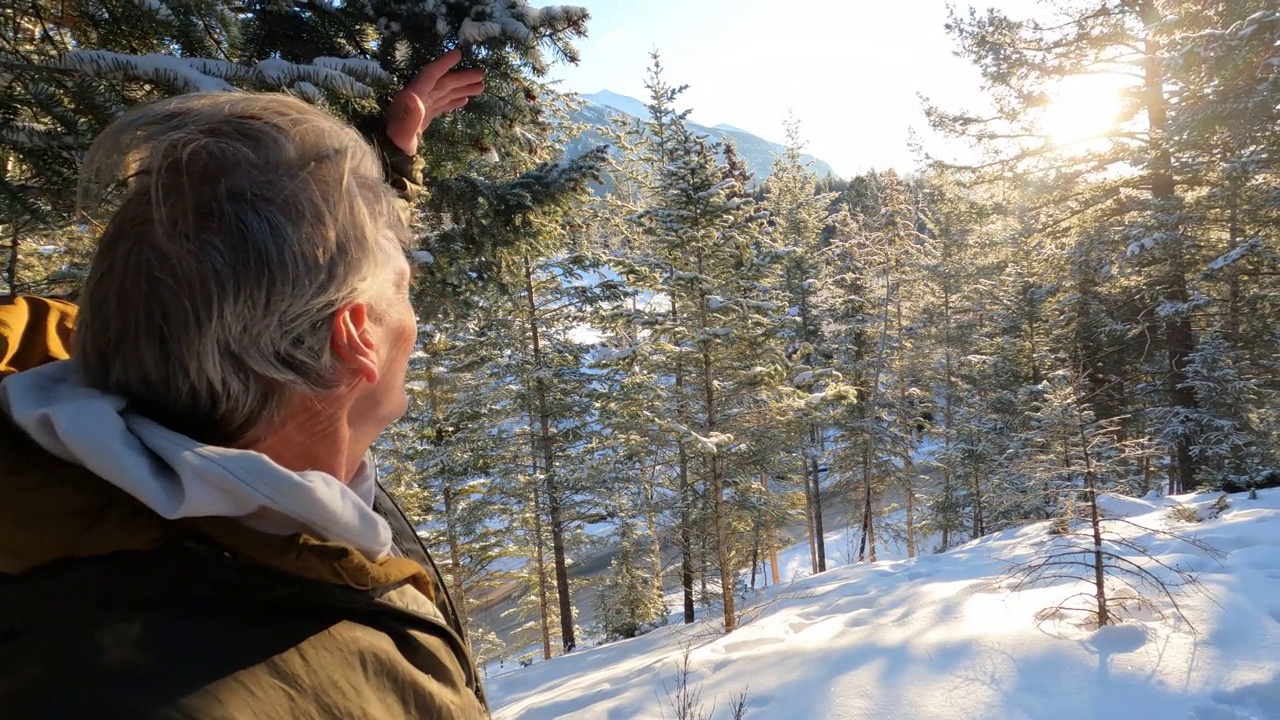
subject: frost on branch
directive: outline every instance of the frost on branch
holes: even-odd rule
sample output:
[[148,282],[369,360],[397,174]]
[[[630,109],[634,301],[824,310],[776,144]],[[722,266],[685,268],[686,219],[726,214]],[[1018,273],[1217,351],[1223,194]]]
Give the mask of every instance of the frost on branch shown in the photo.
[[[369,65],[377,65],[370,61],[342,60],[335,58],[318,58],[316,64],[308,65],[295,64],[278,58],[271,58],[257,63],[245,76],[250,83],[275,89],[282,89],[296,82],[303,81],[346,97],[372,98],[375,94],[373,88],[349,74],[352,68],[370,78]],[[390,80],[390,76],[382,71],[377,80]],[[342,67],[341,71],[330,66]],[[320,64],[327,61],[329,65]]]
[[[413,6],[390,5],[370,2],[365,5],[366,18],[375,23],[385,39],[392,40],[415,27],[431,26],[441,38],[456,37],[461,45],[487,46],[495,42],[507,41],[518,49],[535,74],[542,75],[548,68],[548,63],[539,46],[542,42],[551,44],[558,53],[570,62],[578,61],[577,51],[568,42],[570,35],[579,34],[588,14],[585,8],[569,6],[532,7],[524,0],[481,0],[465,4],[425,0]],[[416,22],[407,21],[414,13],[421,18]]]
[[1260,243],[1260,239],[1255,237],[1244,243],[1243,243],[1224,254],[1216,258],[1208,264],[1207,269],[1211,272],[1220,270],[1235,263],[1258,247]]
[[[229,63],[210,60],[182,58],[161,54],[150,54],[138,56],[99,50],[77,50],[66,54],[60,62],[62,67],[83,72],[88,75],[105,78],[149,81],[184,92],[207,92],[230,91],[235,89],[219,75],[230,73],[233,66]],[[220,64],[227,67],[216,71],[213,66]]]
[[173,22],[175,19],[169,9],[162,0],[137,0],[138,5],[156,14],[159,19],[166,22]]
[[394,80],[372,60],[320,57],[312,64],[299,64],[276,58],[269,58],[251,66],[204,58],[185,58],[155,53],[138,56],[99,50],[77,50],[64,55],[59,65],[91,76],[152,82],[180,92],[229,92],[237,88],[281,90],[291,88],[300,96],[313,101],[318,98],[320,89],[348,97],[370,98],[376,95],[372,85],[389,84]]
[[76,147],[79,143],[79,138],[68,136],[61,132],[24,123],[18,123],[0,125],[0,140],[6,143],[28,147],[51,148],[69,148]]
[[315,66],[347,75],[370,85],[385,85],[389,86],[395,84],[395,79],[375,61],[363,58],[316,57],[311,63]]

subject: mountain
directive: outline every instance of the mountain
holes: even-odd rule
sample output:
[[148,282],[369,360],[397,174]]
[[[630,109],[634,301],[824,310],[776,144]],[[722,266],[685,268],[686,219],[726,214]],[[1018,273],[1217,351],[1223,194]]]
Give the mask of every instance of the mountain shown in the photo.
[[[730,140],[734,142],[740,155],[754,174],[757,181],[762,181],[770,175],[774,157],[784,151],[784,146],[764,139],[731,125],[723,123],[710,127],[689,122],[692,129],[717,141]],[[581,96],[587,103],[577,114],[575,120],[597,128],[603,128],[609,124],[611,117],[621,114],[636,118],[646,118],[648,114],[647,106],[642,101],[607,90]],[[589,131],[569,145],[570,155],[602,142],[601,133]],[[802,161],[812,163],[810,170],[819,177],[834,176],[834,171],[827,163],[805,154]]]
[[642,101],[607,90],[581,96],[592,103],[619,111],[634,117],[645,117],[649,114],[646,104]]

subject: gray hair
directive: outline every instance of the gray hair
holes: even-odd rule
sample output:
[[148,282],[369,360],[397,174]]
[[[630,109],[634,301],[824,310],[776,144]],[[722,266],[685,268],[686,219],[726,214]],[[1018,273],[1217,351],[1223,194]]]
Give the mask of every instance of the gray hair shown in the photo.
[[292,392],[332,390],[340,380],[330,343],[333,314],[345,304],[386,297],[393,255],[402,256],[409,235],[374,151],[352,128],[307,103],[281,94],[213,93],[187,95],[131,109],[98,136],[85,161],[85,187],[92,189],[125,177],[124,200],[103,231],[82,295],[75,351],[89,385],[124,397],[133,408],[165,426],[207,443],[230,444],[243,440],[277,418]]

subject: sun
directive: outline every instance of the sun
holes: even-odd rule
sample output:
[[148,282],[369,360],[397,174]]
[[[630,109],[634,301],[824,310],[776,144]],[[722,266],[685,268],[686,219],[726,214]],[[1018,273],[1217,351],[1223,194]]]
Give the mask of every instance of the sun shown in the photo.
[[1101,138],[1118,124],[1123,107],[1123,92],[1134,83],[1132,78],[1110,73],[1069,75],[1049,91],[1049,99],[1038,121],[1038,129],[1057,147],[1070,152],[1083,152],[1098,144]]

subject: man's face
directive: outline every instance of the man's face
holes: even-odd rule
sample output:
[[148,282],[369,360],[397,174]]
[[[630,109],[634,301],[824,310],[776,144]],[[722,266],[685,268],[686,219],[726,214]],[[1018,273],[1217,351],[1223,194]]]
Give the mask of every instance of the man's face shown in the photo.
[[406,378],[410,357],[416,344],[417,330],[417,318],[410,299],[410,269],[407,260],[398,258],[393,274],[393,288],[379,310],[377,325],[381,346],[385,349],[381,354],[381,374],[374,393],[378,398],[378,418],[384,427],[401,417],[407,409]]

